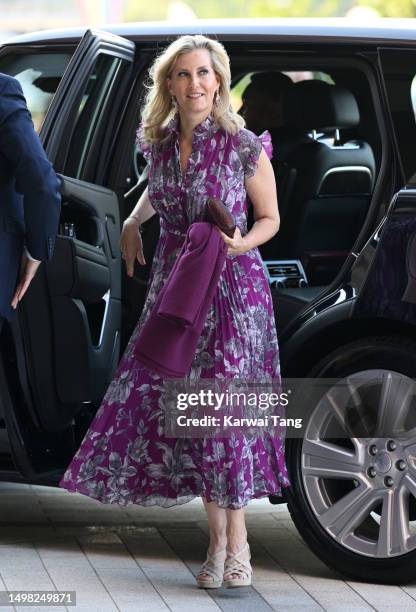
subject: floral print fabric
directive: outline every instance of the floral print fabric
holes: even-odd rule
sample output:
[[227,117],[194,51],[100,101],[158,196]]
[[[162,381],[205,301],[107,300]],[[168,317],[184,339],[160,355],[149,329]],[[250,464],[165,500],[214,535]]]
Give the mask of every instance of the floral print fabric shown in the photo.
[[[185,173],[181,173],[178,143],[178,116],[168,123],[163,142],[150,146],[142,144],[138,129],[138,142],[149,165],[149,198],[160,219],[160,236],[153,262],[145,306],[103,400],[80,446],[58,485],[70,491],[82,493],[105,503],[171,506],[188,502],[196,496],[202,496],[224,508],[241,509],[252,499],[280,493],[282,488],[290,485],[285,463],[283,436],[267,434],[251,437],[240,431],[229,438],[168,438],[163,435],[164,382],[157,374],[135,360],[134,348],[140,331],[176,259],[190,224],[203,219],[205,202],[208,196],[219,197],[230,208],[243,235],[247,232],[247,201],[244,179],[254,174],[263,143],[270,157],[271,144],[268,132],[259,137],[244,128],[234,136],[217,127],[211,116],[194,128],[192,150]],[[227,257],[214,299],[209,311],[187,379],[194,382],[204,378],[224,380],[234,378],[255,382],[280,381],[279,351],[271,296],[259,251],[255,248],[242,255]]]

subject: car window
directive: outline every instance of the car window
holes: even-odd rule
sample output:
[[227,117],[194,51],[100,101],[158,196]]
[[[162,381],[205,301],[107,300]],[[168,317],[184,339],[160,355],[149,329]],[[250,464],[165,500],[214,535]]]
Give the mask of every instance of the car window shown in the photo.
[[21,85],[37,132],[39,132],[48,108],[71,57],[71,53],[24,53],[10,52],[0,57],[0,72],[17,78]]
[[[236,84],[232,88],[230,94],[231,104],[235,112],[239,112],[243,104],[243,94],[245,90],[250,83],[255,72],[246,73],[242,78],[239,78]],[[321,80],[325,81],[333,85],[333,81],[331,76],[323,72],[301,71],[281,71],[286,75],[294,82],[310,79]]]
[[95,161],[99,153],[100,145],[105,135],[105,118],[111,109],[111,102],[116,92],[117,86],[124,71],[128,67],[128,63],[117,57],[106,54],[99,54],[92,70],[81,93],[73,123],[71,136],[65,164],[65,175],[84,180],[94,180]]
[[381,49],[380,54],[387,94],[401,162],[406,184],[411,185],[416,185],[416,158],[414,153],[416,138],[416,123],[415,119],[416,99],[416,53],[411,50],[399,50]]

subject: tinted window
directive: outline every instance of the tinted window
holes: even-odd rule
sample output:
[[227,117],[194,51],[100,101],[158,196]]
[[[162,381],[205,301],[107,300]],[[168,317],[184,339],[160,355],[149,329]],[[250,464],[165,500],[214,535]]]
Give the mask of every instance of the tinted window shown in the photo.
[[416,53],[412,50],[390,50],[384,49],[380,51],[388,99],[404,175],[407,184],[416,184],[416,158],[414,154],[416,139],[415,104],[414,91],[414,82],[416,71]]
[[106,127],[106,118],[111,110],[111,104],[116,94],[117,85],[124,69],[128,67],[128,63],[116,57],[105,54],[99,54],[92,70],[80,96],[72,127],[72,132],[65,167],[65,173],[69,176],[85,180],[94,180],[95,161],[99,157],[100,145],[105,137]]
[[71,57],[71,53],[18,53],[10,52],[5,55],[0,57],[0,72],[13,76],[19,80],[26,98],[27,104],[32,116],[35,128],[39,132],[48,108],[61,79],[67,65]]
[[[246,74],[241,78],[238,81],[235,86],[232,87],[230,94],[232,107],[235,112],[239,112],[243,104],[243,94],[245,90],[250,83],[255,72],[251,72]],[[312,79],[325,81],[331,84],[335,84],[329,74],[321,72],[303,71],[281,71],[285,74],[294,82],[297,82],[303,80],[308,80]],[[274,71],[266,71],[270,73]],[[279,92],[276,92],[277,97]],[[259,72],[261,75],[261,69]],[[272,87],[270,91],[273,91]]]

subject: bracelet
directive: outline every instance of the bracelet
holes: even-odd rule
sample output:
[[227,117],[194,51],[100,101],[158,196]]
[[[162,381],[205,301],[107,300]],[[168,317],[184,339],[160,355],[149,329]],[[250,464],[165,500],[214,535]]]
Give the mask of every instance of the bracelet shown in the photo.
[[138,229],[140,234],[141,234],[143,230],[142,229],[140,222],[135,215],[129,215],[126,220],[129,219],[134,219],[139,225]]
[[140,227],[140,222],[136,216],[134,215],[130,215],[126,218],[129,219],[134,219],[139,225]]

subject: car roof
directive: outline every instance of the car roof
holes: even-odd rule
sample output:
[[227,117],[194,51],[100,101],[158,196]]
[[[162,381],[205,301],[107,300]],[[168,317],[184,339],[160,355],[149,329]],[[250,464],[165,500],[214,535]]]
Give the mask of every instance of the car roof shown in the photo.
[[[370,25],[362,25],[363,20],[340,18],[265,18],[261,19],[232,19],[192,20],[185,24],[166,21],[125,23],[121,24],[108,24],[91,28],[95,30],[102,30],[137,41],[161,41],[181,35],[200,33],[217,37],[223,40],[260,40],[291,39],[295,37],[298,42],[315,40],[317,42],[351,42],[362,41],[376,43],[385,42],[402,44],[407,41],[411,42],[416,40],[416,25],[414,19],[373,18]],[[77,43],[88,28],[82,27],[38,31],[19,35],[7,40],[2,44],[52,43]]]

